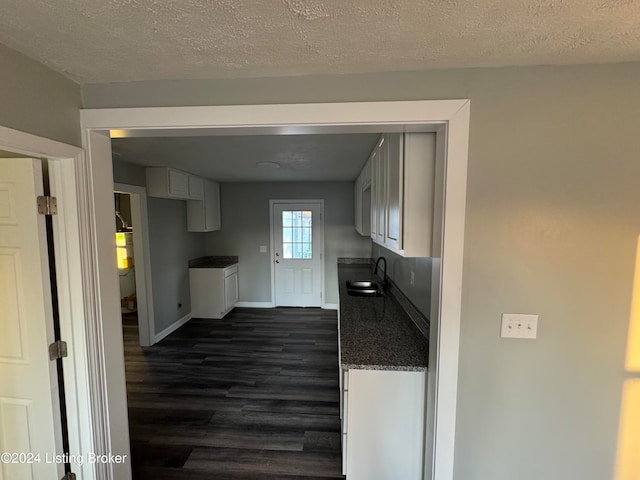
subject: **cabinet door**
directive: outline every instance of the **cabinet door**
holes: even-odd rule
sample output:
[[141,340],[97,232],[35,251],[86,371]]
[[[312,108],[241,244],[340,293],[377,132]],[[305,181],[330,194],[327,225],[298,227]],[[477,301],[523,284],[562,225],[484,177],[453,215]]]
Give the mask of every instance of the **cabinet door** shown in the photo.
[[378,150],[377,146],[370,159],[371,171],[371,212],[370,216],[371,220],[371,225],[370,236],[375,242],[377,238],[378,224],[379,196],[379,190],[378,185],[380,182],[380,178],[377,171],[378,165]]
[[182,198],[189,198],[189,176],[187,173],[171,169],[167,169],[168,179],[168,192],[171,197]]
[[237,272],[225,277],[224,283],[225,295],[225,311],[229,310],[237,303],[238,299],[238,276]]
[[189,175],[188,180],[189,198],[192,200],[202,200],[204,197],[204,179],[193,175]]
[[387,142],[386,180],[386,196],[387,200],[386,209],[386,226],[384,244],[394,249],[402,249],[402,243],[403,196],[403,181],[404,177],[403,172],[404,159],[403,146],[403,134],[390,134],[386,136]]
[[361,175],[356,180],[354,186],[354,224],[356,232],[362,235],[362,196]]
[[380,244],[384,244],[386,229],[387,192],[387,187],[386,174],[388,158],[388,152],[386,136],[383,136],[379,145],[376,157],[376,165],[375,176],[377,177],[376,186],[376,224],[375,241]]
[[362,184],[362,187],[365,188],[369,185],[371,184],[371,163],[370,159],[369,159],[362,170],[360,176]]
[[220,211],[220,196],[219,183],[207,180],[205,183],[205,208],[204,212],[205,218],[205,231],[211,231],[220,230],[221,226]]

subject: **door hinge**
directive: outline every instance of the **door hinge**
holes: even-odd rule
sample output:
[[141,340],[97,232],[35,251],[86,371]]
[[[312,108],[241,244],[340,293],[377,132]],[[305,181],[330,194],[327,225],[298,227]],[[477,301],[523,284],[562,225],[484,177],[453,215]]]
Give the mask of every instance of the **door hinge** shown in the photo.
[[70,472],[66,474],[65,475],[65,476],[60,479],[62,480],[76,480],[76,476],[74,473]]
[[37,201],[38,213],[42,215],[57,215],[57,201],[56,197],[46,196],[38,196]]
[[67,342],[59,340],[49,345],[49,357],[51,361],[67,357],[68,355]]

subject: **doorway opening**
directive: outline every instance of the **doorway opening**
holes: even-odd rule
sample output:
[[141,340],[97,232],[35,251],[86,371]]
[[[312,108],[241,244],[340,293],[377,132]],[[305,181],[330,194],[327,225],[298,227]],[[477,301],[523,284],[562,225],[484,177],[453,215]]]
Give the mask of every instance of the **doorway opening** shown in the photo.
[[275,306],[302,307],[321,307],[323,303],[324,267],[324,229],[323,220],[324,200],[270,200],[271,219],[272,283],[273,291],[272,296]]
[[123,331],[132,330],[139,331],[138,327],[135,254],[134,255],[133,223],[131,219],[131,194],[115,192],[114,196],[116,217],[116,232],[115,236],[116,248],[116,261],[119,277],[120,301]]
[[[87,148],[89,168],[84,179],[87,186],[88,213],[97,219],[113,217],[112,203],[104,201],[114,192],[105,180],[112,176],[110,133],[126,136],[146,135],[231,134],[245,133],[286,134],[345,132],[433,132],[437,133],[436,148],[438,158],[442,158],[444,183],[435,192],[436,200],[446,206],[433,222],[439,228],[434,237],[435,262],[432,272],[434,286],[432,307],[426,429],[427,433],[426,469],[434,480],[451,478],[453,472],[459,341],[461,284],[469,120],[469,100],[440,100],[435,101],[379,102],[275,105],[247,105],[86,110],[81,113],[83,144]],[[105,360],[91,367],[90,375],[96,380],[93,392],[96,398],[108,400],[108,408],[96,412],[93,423],[97,435],[115,444],[127,444],[126,426],[115,420],[125,408],[122,347],[107,340],[117,338],[113,333],[114,326],[107,322],[117,304],[107,301],[116,297],[116,283],[111,281],[113,273],[105,264],[113,263],[112,231],[97,221],[90,235],[97,253],[93,256],[98,268],[85,272],[99,287],[88,298],[91,304],[100,305],[91,313],[104,333],[91,355]],[[128,479],[128,464],[113,470]]]
[[150,265],[146,199],[146,188],[122,184],[116,184],[114,190],[114,201],[116,216],[115,227],[116,263],[119,279],[119,302],[123,328],[136,329],[139,333],[139,346],[146,347],[156,343],[155,325],[154,321]]

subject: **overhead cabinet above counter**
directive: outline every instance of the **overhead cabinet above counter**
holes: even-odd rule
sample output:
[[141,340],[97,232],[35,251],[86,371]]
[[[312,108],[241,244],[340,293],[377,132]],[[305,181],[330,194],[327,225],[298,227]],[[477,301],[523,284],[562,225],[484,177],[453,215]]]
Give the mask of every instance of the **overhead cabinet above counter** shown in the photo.
[[221,230],[220,209],[220,190],[217,182],[175,169],[166,167],[146,167],[147,195],[152,197],[181,200],[187,200],[187,224],[189,232],[208,232]]
[[432,257],[432,246],[434,211],[434,196],[436,169],[435,133],[406,133],[404,134],[383,134],[356,182],[355,191],[355,229],[362,235],[370,235],[374,242],[405,257]]

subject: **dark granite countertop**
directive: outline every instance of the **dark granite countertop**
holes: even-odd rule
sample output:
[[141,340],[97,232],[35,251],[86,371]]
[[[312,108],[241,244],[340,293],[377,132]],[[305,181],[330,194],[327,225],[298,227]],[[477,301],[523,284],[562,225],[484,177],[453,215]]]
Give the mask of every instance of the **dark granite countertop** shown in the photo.
[[233,265],[238,263],[238,256],[206,256],[190,260],[188,264],[190,268],[225,268]]
[[344,369],[399,370],[408,371],[427,371],[428,341],[391,292],[382,297],[360,297],[347,295],[346,280],[375,280],[381,284],[380,280],[372,274],[370,263],[360,259],[339,259],[338,268],[340,311],[340,330],[341,364]]

